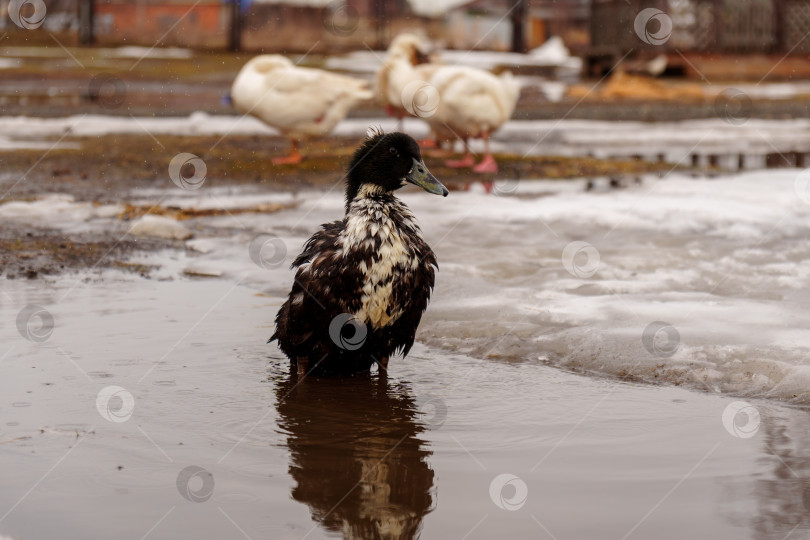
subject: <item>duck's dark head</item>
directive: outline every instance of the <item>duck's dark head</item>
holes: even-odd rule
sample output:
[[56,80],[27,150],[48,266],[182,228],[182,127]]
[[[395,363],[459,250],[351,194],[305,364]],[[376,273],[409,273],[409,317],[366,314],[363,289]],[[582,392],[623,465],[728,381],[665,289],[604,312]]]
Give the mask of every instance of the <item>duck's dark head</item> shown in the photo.
[[355,152],[350,163],[347,175],[347,207],[360,193],[391,192],[400,188],[407,182],[418,186],[430,193],[447,196],[449,192],[428,170],[423,161],[417,142],[407,134],[397,132],[386,134],[381,131],[374,131]]

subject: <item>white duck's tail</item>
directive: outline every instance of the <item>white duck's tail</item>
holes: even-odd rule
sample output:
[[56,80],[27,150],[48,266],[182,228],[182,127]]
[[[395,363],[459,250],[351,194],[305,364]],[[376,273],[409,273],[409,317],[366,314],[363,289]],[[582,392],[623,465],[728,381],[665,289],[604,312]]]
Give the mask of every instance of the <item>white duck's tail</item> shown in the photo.
[[356,90],[355,95],[358,100],[359,101],[372,99],[375,95],[374,92],[367,81],[358,80],[358,85]]
[[342,96],[340,99],[346,102],[347,107],[351,108],[360,102],[372,99],[374,94],[368,81],[334,73],[330,73],[324,76],[323,84],[329,87],[329,89],[337,95]]

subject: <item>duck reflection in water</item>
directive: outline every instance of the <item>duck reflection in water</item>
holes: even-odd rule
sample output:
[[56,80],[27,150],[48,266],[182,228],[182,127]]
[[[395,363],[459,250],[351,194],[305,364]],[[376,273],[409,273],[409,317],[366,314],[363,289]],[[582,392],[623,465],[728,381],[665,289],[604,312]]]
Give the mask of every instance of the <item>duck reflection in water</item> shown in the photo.
[[431,453],[418,435],[426,429],[416,420],[417,406],[403,385],[387,381],[386,377],[366,373],[354,377],[321,379],[309,376],[301,378],[294,372],[278,383],[276,405],[279,415],[279,427],[288,434],[287,443],[291,453],[290,474],[296,483],[291,492],[293,499],[309,506],[314,520],[327,531],[342,533],[344,538],[361,539],[418,539],[424,516],[432,510],[434,474],[427,461]]
[[[720,499],[722,512],[732,525],[750,528],[750,533],[746,536],[755,540],[794,540],[810,538],[810,411],[805,408],[788,409],[778,405],[774,406],[767,403],[757,402],[755,407],[761,415],[749,435],[760,447],[756,463],[746,474],[730,475],[719,480],[723,490]],[[746,443],[747,436],[732,441],[737,444]]]

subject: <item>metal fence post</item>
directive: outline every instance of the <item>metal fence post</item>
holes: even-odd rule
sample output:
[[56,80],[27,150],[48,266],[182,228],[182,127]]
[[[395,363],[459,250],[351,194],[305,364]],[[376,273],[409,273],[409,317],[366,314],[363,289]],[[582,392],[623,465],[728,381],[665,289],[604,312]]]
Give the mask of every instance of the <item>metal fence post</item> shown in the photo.
[[90,45],[95,42],[94,27],[94,0],[79,0],[78,5],[78,23],[79,43],[83,45]]
[[242,47],[241,39],[242,29],[241,4],[241,0],[230,0],[231,11],[228,49],[233,52],[237,52],[241,51]]

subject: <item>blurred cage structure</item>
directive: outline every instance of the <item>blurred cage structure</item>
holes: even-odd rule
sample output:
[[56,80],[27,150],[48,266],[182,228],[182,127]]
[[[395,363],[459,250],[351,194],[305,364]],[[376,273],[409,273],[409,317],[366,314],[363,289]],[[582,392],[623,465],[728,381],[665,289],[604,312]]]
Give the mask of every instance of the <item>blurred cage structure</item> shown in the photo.
[[[592,0],[590,22],[590,44],[586,54],[586,69],[593,75],[606,72],[625,56],[649,56],[666,54],[672,58],[673,70],[684,69],[682,61],[684,57],[756,55],[807,56],[810,50],[810,0]],[[654,8],[664,12],[671,21],[672,31],[664,43],[648,43],[637,35],[634,24],[637,16],[646,8]],[[660,21],[649,20],[649,31],[656,34],[660,29]]]

